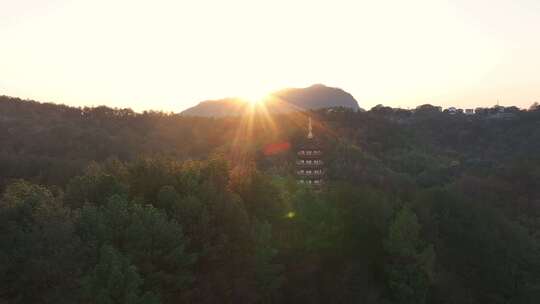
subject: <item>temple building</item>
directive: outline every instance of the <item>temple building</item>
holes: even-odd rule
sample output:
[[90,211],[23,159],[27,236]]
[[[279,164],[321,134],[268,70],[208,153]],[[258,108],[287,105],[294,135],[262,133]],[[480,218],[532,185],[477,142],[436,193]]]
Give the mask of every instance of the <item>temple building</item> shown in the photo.
[[324,167],[324,163],[322,159],[323,152],[317,140],[314,138],[312,128],[311,118],[309,118],[309,122],[307,139],[298,147],[296,165],[296,173],[299,183],[319,186],[323,184],[325,171]]

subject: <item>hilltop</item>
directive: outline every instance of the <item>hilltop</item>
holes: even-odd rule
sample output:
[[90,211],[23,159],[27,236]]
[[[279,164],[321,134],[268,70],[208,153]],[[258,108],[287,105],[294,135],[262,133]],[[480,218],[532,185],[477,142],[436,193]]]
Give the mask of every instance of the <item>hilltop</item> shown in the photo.
[[[271,93],[264,101],[265,110],[271,113],[287,113],[295,111],[310,110],[315,110],[325,108],[341,107],[355,110],[359,109],[358,103],[352,95],[342,89],[330,87],[320,84],[316,84],[309,87],[303,88],[290,88],[284,89]],[[215,117],[232,116],[240,115],[249,110],[251,104],[247,100],[235,97],[231,97],[221,99],[204,101],[193,107],[187,109],[181,113],[181,115],[188,116]]]

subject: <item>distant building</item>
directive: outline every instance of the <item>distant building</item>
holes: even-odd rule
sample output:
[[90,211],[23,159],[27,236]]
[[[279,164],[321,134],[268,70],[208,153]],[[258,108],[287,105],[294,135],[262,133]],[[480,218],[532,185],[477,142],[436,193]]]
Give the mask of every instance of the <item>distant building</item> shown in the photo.
[[450,107],[446,109],[445,108],[444,113],[446,113],[452,115],[459,114],[463,114],[464,112],[464,110],[459,108],[454,107]]
[[490,108],[477,107],[474,111],[474,114],[481,117],[485,119],[511,119],[515,118],[520,111],[520,109],[514,106],[506,107],[498,105],[498,104]]
[[454,107],[450,107],[447,109],[447,113],[451,115],[454,115],[458,113],[457,109]]
[[488,109],[489,110],[488,108],[478,107],[475,110],[475,114],[479,114],[484,115],[482,114],[487,114],[489,113]]
[[505,113],[505,108],[504,106],[496,105],[492,107],[493,113],[493,114],[500,113]]
[[308,132],[307,139],[297,148],[296,172],[297,178],[299,183],[317,186],[321,186],[324,181],[325,170],[324,163],[322,159],[323,152],[320,145],[313,136],[311,118],[309,118]]
[[473,115],[474,113],[474,109],[465,109],[465,114],[468,115]]

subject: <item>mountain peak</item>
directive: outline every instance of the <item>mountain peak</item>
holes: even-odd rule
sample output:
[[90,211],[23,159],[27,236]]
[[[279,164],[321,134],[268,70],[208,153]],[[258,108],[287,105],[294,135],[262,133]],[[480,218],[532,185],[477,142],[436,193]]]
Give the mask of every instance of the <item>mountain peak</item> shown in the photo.
[[355,110],[359,109],[358,103],[351,94],[339,88],[325,86],[324,84],[315,84],[306,88],[290,88],[278,91],[273,94],[298,107],[306,109],[317,109],[333,107],[343,107],[350,108]]
[[[323,84],[315,84],[305,88],[287,88],[271,93],[269,100],[265,102],[269,112],[274,113],[278,113],[289,112],[297,110],[306,110],[337,107],[344,107],[356,110],[360,109],[358,103],[351,94],[339,88],[329,87]],[[240,98],[225,98],[216,100],[209,100],[201,102],[197,105],[181,112],[181,115],[192,116],[219,117],[220,116],[237,116],[242,114],[249,103]]]

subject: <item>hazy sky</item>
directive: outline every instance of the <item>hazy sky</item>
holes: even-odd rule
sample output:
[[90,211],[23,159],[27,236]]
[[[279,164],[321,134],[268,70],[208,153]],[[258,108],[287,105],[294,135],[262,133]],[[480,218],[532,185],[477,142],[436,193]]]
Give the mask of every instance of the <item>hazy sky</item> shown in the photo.
[[101,105],[172,111],[180,111],[202,100],[230,96],[250,96],[285,87],[302,87],[317,83],[340,87],[351,93],[365,109],[380,103],[391,106],[412,107],[427,102],[438,105],[468,107],[493,105],[500,99],[500,104],[526,107],[540,99],[540,0],[507,1],[487,0],[440,1],[436,0],[383,1],[249,0],[179,0],[175,1],[97,0],[0,0],[0,94],[75,105]]

